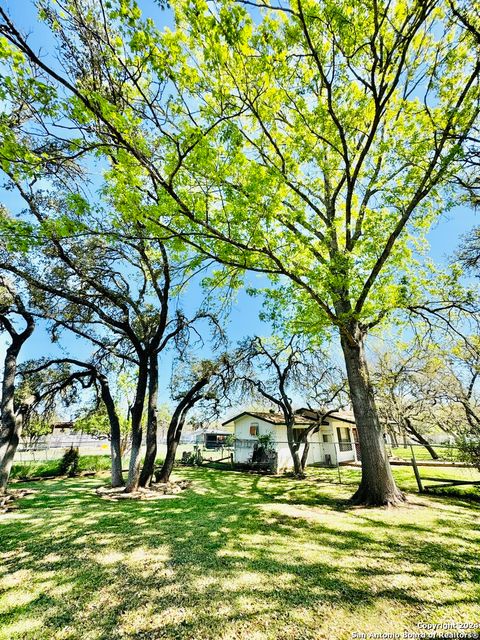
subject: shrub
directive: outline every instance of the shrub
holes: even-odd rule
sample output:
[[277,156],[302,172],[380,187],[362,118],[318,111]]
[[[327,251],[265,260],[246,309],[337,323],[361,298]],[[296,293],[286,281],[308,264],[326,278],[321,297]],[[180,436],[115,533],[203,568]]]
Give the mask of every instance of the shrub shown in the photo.
[[66,451],[61,460],[59,468],[59,475],[67,475],[71,477],[78,475],[79,469],[79,453],[78,448],[71,448]]
[[477,439],[467,435],[457,439],[460,460],[473,464],[476,468],[480,470],[480,434],[474,434],[479,438]]

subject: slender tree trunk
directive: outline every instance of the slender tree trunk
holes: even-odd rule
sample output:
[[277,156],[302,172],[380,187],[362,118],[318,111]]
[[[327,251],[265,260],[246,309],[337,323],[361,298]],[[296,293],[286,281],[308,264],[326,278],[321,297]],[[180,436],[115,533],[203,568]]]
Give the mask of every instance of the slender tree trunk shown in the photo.
[[342,333],[341,338],[341,344],[345,360],[352,404],[359,438],[362,460],[362,476],[360,486],[352,498],[352,503],[366,505],[395,505],[405,500],[404,494],[397,488],[391,470],[387,455],[382,431],[376,407],[364,350],[364,343],[365,335],[358,325],[352,325],[348,336]]
[[394,447],[398,449],[399,445],[396,432],[392,429],[390,432],[390,434],[393,444]]
[[299,454],[299,443],[295,442],[294,438],[293,427],[293,422],[288,420],[286,425],[287,429],[287,440],[290,451],[292,458],[294,468],[294,472],[295,476],[301,477],[304,475],[302,463]]
[[307,437],[305,443],[301,458],[301,464],[302,474],[303,472],[304,474],[307,463],[308,456],[310,448],[310,442]]
[[182,413],[178,416],[173,415],[167,434],[167,449],[165,459],[160,472],[159,478],[159,482],[166,483],[169,481],[174,465],[177,450],[186,416],[186,412]]
[[319,428],[315,427],[314,429],[309,429],[305,431],[302,441],[305,445],[302,454],[301,458],[301,462],[302,472],[304,472],[307,465],[308,456],[310,448],[310,442],[309,437],[314,434],[319,432]]
[[125,491],[128,493],[136,491],[139,485],[141,456],[142,438],[142,424],[141,424],[147,388],[148,374],[148,368],[146,360],[142,359],[139,366],[137,385],[134,403],[131,412],[131,449],[128,476]]
[[181,436],[183,427],[189,410],[195,405],[195,403],[202,399],[201,391],[208,383],[212,374],[210,373],[199,379],[188,391],[179,403],[172,416],[167,432],[167,449],[165,459],[159,475],[159,482],[168,483],[174,465],[176,453]]
[[404,420],[405,424],[405,428],[420,444],[426,448],[432,459],[437,460],[439,459],[439,456],[434,449],[431,444],[427,441],[423,435],[418,432],[408,417],[405,417]]
[[106,408],[109,419],[110,426],[111,448],[111,481],[112,487],[119,487],[124,485],[122,470],[122,457],[121,434],[120,424],[113,399],[106,376],[100,375],[99,377],[102,399]]
[[156,354],[152,354],[150,358],[149,379],[149,393],[146,444],[146,453],[143,468],[140,477],[140,485],[144,487],[150,485],[152,481],[154,470],[154,466],[157,454],[157,416],[158,394],[158,358]]

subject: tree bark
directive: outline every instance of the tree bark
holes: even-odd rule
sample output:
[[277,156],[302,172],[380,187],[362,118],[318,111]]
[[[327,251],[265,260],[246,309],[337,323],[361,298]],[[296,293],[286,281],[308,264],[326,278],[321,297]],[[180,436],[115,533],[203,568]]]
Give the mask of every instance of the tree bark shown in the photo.
[[8,440],[2,440],[0,444],[0,454],[1,458],[0,463],[0,495],[6,492],[11,471],[11,470],[20,439],[21,431],[21,420],[16,420],[17,424],[11,433]]
[[99,379],[100,383],[102,400],[106,408],[109,419],[110,427],[111,464],[111,481],[112,487],[119,487],[124,485],[122,470],[122,457],[121,434],[120,424],[113,398],[111,394],[107,378],[103,375],[99,375]]
[[294,472],[295,476],[302,477],[304,476],[304,470],[299,454],[299,443],[295,442],[293,428],[294,424],[294,420],[286,420],[287,436],[287,440],[290,451],[292,458],[294,468]]
[[310,445],[308,438],[307,438],[305,442],[304,447],[301,458],[301,465],[302,473],[304,473],[306,467]]
[[125,492],[129,493],[137,490],[139,485],[141,456],[142,439],[143,433],[141,424],[147,388],[148,374],[148,367],[145,359],[141,359],[139,367],[136,391],[134,403],[131,412],[131,450],[128,475]]
[[417,431],[409,417],[405,417],[404,420],[405,426],[405,430],[413,436],[420,444],[426,448],[430,455],[432,459],[437,460],[439,459],[439,456],[432,446],[425,438],[422,434]]
[[151,484],[154,472],[154,467],[157,454],[157,416],[158,394],[158,358],[156,354],[150,355],[149,380],[149,388],[148,411],[147,424],[146,447],[146,453],[143,468],[140,477],[140,486],[145,487]]
[[167,450],[164,462],[161,469],[158,481],[161,483],[168,483],[174,466],[178,444],[179,445],[180,433],[177,438],[176,435],[169,443],[167,440]]
[[174,465],[176,454],[182,431],[186,417],[187,411],[183,411],[176,415],[175,412],[171,420],[167,434],[167,449],[165,459],[161,469],[158,482],[165,483],[169,481]]
[[164,483],[168,482],[174,465],[176,453],[181,436],[182,431],[188,412],[197,402],[203,398],[201,393],[203,388],[208,384],[212,374],[210,373],[200,379],[189,389],[176,408],[172,416],[167,433],[167,450],[164,462],[160,472],[158,481]]
[[389,463],[382,431],[376,407],[364,350],[365,335],[357,323],[349,327],[348,335],[342,331],[341,336],[341,344],[345,360],[352,404],[358,433],[362,459],[362,474],[360,486],[352,498],[352,503],[362,505],[383,506],[396,505],[405,501],[405,496],[396,486]]
[[32,334],[35,326],[33,318],[28,312],[21,313],[28,326],[19,334],[12,325],[5,317],[1,321],[9,333],[12,341],[6,351],[4,366],[0,415],[1,419],[0,440],[0,495],[6,491],[13,461],[19,443],[22,420],[17,418],[14,405],[15,383],[17,368],[17,358],[24,343]]

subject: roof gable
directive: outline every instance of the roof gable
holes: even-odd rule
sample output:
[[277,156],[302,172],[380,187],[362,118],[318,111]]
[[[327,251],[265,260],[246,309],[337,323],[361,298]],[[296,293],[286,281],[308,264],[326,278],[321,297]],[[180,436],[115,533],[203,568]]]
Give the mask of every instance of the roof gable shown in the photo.
[[[276,425],[285,425],[285,420],[283,415],[279,413],[273,412],[265,412],[245,411],[234,416],[226,421],[222,422],[222,427],[241,418],[245,416],[250,416],[257,419],[262,420],[268,423]],[[313,421],[305,416],[301,416],[302,420],[296,420],[296,424],[300,424],[311,425]]]

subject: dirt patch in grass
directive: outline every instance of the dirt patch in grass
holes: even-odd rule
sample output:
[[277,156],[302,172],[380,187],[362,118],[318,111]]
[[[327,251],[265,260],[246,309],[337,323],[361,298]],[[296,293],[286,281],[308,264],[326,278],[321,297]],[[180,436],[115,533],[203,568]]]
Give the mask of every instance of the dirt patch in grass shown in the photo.
[[20,499],[29,495],[37,493],[34,489],[22,489],[18,490],[12,489],[5,494],[0,496],[0,513],[6,513],[15,509],[19,506],[15,503]]
[[139,487],[136,491],[126,493],[124,487],[100,487],[96,489],[96,493],[104,499],[116,501],[121,500],[155,500],[174,496],[180,493],[190,487],[191,483],[186,480],[180,480],[176,482],[157,483],[148,488]]

